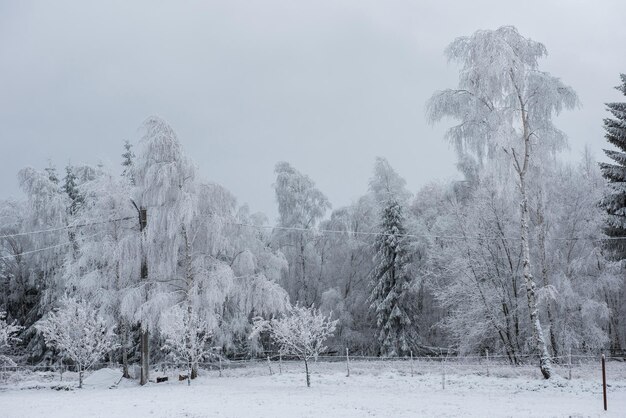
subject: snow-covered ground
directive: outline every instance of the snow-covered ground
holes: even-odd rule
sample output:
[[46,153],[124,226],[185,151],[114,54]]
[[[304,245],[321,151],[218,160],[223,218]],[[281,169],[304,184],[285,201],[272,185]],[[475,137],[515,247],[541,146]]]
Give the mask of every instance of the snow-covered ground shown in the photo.
[[[32,377],[16,385],[4,386],[0,392],[0,416],[4,418],[69,417],[288,417],[557,417],[626,417],[626,381],[621,364],[616,378],[609,375],[609,410],[605,413],[602,408],[602,396],[599,375],[592,371],[569,380],[559,377],[547,382],[536,376],[526,376],[535,373],[504,373],[504,368],[490,370],[490,375],[470,373],[451,366],[446,373],[444,390],[440,367],[415,367],[413,377],[405,364],[400,367],[381,364],[360,364],[356,362],[352,365],[350,377],[346,377],[344,364],[317,364],[313,366],[312,387],[306,389],[303,372],[297,364],[283,365],[283,374],[278,374],[277,365],[273,365],[274,373],[271,377],[266,365],[257,365],[240,369],[226,370],[221,378],[216,371],[207,372],[188,386],[186,382],[172,381],[140,387],[133,381],[122,381],[117,388],[95,387],[65,391],[52,390],[59,382],[45,382]],[[63,380],[74,377],[67,373]],[[610,372],[617,368],[611,364]]]

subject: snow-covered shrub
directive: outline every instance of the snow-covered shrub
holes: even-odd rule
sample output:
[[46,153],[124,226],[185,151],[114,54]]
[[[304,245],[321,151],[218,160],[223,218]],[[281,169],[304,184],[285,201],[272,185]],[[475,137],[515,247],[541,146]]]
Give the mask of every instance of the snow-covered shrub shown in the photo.
[[43,334],[46,344],[56,347],[66,357],[72,360],[77,365],[79,376],[79,388],[82,388],[83,376],[85,370],[90,368],[107,353],[117,348],[116,335],[108,324],[101,318],[96,310],[85,301],[68,297],[64,297],[59,308],[37,323],[36,328]]
[[16,322],[8,323],[5,318],[6,318],[6,312],[0,312],[0,363],[10,365],[14,365],[13,361],[7,357],[1,354],[5,349],[11,346],[12,344],[20,341],[20,339],[15,336],[23,327],[16,325]]
[[165,336],[166,340],[162,349],[169,351],[176,361],[184,362],[187,366],[188,370],[188,385],[191,379],[196,377],[197,373],[198,363],[207,357],[211,354],[211,349],[208,344],[212,334],[206,321],[201,319],[191,308],[187,308],[176,305],[161,317],[160,327],[161,333]]
[[331,320],[332,315],[326,316],[313,306],[309,308],[296,305],[289,308],[283,316],[277,319],[265,320],[256,317],[252,336],[266,330],[272,339],[279,347],[280,353],[296,356],[304,361],[306,374],[306,383],[310,388],[310,376],[308,362],[311,358],[316,358],[321,352],[325,351],[324,341],[334,333],[338,320]]

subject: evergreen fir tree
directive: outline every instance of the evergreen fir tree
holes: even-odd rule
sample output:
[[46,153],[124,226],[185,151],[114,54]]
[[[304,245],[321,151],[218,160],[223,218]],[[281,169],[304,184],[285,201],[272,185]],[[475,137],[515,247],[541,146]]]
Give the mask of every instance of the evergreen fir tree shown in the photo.
[[124,146],[125,152],[121,155],[123,159],[122,163],[123,169],[122,175],[128,178],[131,184],[134,185],[134,180],[132,176],[132,169],[134,162],[135,155],[132,151],[132,144],[126,139]]
[[375,245],[376,253],[374,260],[376,265],[371,275],[371,283],[372,289],[369,300],[371,304],[370,308],[374,311],[379,332],[379,339],[381,354],[387,356],[398,356],[406,354],[410,351],[411,319],[411,310],[408,298],[410,283],[409,267],[410,261],[405,235],[404,218],[402,206],[395,200],[390,200],[385,206],[382,212],[381,234],[376,239]]
[[80,193],[78,188],[77,181],[77,177],[70,165],[66,166],[66,175],[64,179],[64,184],[62,188],[63,192],[67,194],[70,200],[70,206],[68,210],[71,215],[75,215],[77,211],[83,202],[83,198]]
[[[612,239],[606,240],[605,246],[609,251],[611,257],[618,261],[626,260],[626,102],[606,103],[608,109],[615,118],[604,118],[605,139],[619,150],[604,150],[607,156],[613,160],[616,164],[606,163],[599,163],[604,178],[609,182],[609,189],[599,204],[607,211],[606,224],[604,230],[605,234]],[[620,322],[619,310],[624,296],[623,286],[619,295],[609,294],[612,292],[605,292],[605,298],[613,313],[610,318],[609,325],[609,331],[611,343],[611,352],[621,351]],[[615,88],[626,95],[626,74],[620,74],[622,84]]]
[[[620,150],[603,150],[616,164],[606,163],[600,163],[603,177],[608,180],[610,187],[608,192],[602,200],[601,204],[608,214],[605,232],[609,237],[626,237],[626,102],[605,104],[615,118],[604,118],[605,139]],[[608,244],[617,259],[626,259],[626,239],[624,240],[610,240]],[[626,95],[626,74],[621,74],[622,85],[615,87]]]

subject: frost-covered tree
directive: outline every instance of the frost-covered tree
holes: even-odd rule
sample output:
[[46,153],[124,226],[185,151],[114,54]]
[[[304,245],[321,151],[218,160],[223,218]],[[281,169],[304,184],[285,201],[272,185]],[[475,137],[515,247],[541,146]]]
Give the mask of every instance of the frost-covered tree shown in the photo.
[[15,363],[10,359],[1,353],[8,348],[13,344],[22,341],[17,337],[17,333],[24,327],[17,325],[16,321],[9,323],[6,319],[6,312],[0,312],[0,363],[7,365],[14,365]]
[[377,157],[374,166],[374,173],[369,183],[369,189],[375,201],[379,206],[384,206],[391,201],[396,201],[401,204],[405,205],[411,195],[406,189],[406,181],[396,172],[385,158]]
[[278,345],[281,353],[296,356],[303,360],[305,366],[306,380],[307,387],[310,387],[309,361],[316,358],[327,349],[324,345],[325,340],[332,336],[335,330],[338,320],[331,320],[331,315],[326,316],[313,306],[307,307],[296,305],[289,308],[282,317],[269,320],[256,319],[252,336],[264,331],[268,332],[273,341]]
[[289,264],[289,271],[285,286],[292,300],[308,306],[316,302],[320,297],[316,272],[320,267],[317,263],[314,249],[315,235],[309,230],[315,227],[330,207],[330,203],[324,194],[316,188],[314,182],[307,176],[298,171],[286,162],[281,162],[276,165],[275,172],[277,177],[274,187],[278,204],[279,219],[278,228],[274,233],[279,247],[287,257]]
[[412,302],[409,297],[411,279],[409,270],[411,261],[406,236],[405,221],[402,207],[396,200],[390,200],[382,210],[382,219],[378,235],[375,242],[375,248],[376,252],[374,260],[375,266],[370,276],[371,293],[369,298],[370,306],[376,318],[376,324],[379,331],[378,338],[381,354],[385,356],[402,356],[410,351],[411,338],[413,323],[412,319],[413,315]]
[[[613,117],[604,119],[605,139],[618,150],[604,150],[605,153],[614,163],[600,163],[602,174],[607,181],[609,186],[607,192],[601,200],[600,204],[607,213],[606,224],[604,231],[609,238],[606,242],[606,246],[615,260],[623,261],[626,257],[626,123],[626,102],[616,102],[605,104]],[[607,296],[612,312],[609,329],[611,338],[611,349],[615,351],[621,349],[622,345],[623,331],[620,324],[620,309],[623,309],[626,284],[625,282],[618,293]],[[615,88],[626,96],[626,74],[621,74],[621,84]]]
[[47,344],[55,347],[76,364],[79,376],[79,388],[82,388],[84,371],[88,369],[117,347],[116,336],[112,329],[98,313],[91,304],[86,301],[65,297],[61,302],[61,307],[50,313],[35,326],[42,333]]
[[369,294],[368,279],[373,266],[374,249],[373,244],[374,239],[372,234],[376,232],[378,224],[378,210],[373,198],[368,194],[349,206],[334,210],[329,219],[320,223],[320,229],[331,230],[337,232],[322,234],[319,242],[326,247],[324,270],[324,291],[321,296],[320,309],[327,313],[332,311],[339,320],[334,340],[328,341],[331,347],[341,351],[348,347],[351,352],[373,352],[377,351],[376,328],[370,313],[368,300]]
[[[28,167],[17,172],[20,186],[25,195],[25,199],[10,206],[14,210],[12,226],[14,232],[33,231],[50,231],[22,236],[9,237],[6,241],[12,257],[1,261],[9,266],[11,273],[10,281],[14,291],[7,309],[11,317],[18,318],[25,329],[20,335],[31,358],[38,361],[44,356],[45,347],[32,325],[54,306],[63,293],[62,267],[67,253],[70,248],[66,228],[70,221],[67,211],[69,205],[67,197],[59,186],[59,181],[54,170],[41,171]],[[36,251],[41,248],[47,248],[47,251]]]
[[461,66],[458,88],[436,92],[428,103],[428,117],[434,122],[448,116],[461,122],[449,130],[447,136],[456,144],[458,149],[468,148],[480,158],[503,152],[507,154],[517,181],[520,200],[520,210],[519,214],[522,256],[522,266],[534,343],[540,358],[540,368],[545,379],[551,376],[551,361],[538,313],[529,242],[530,234],[530,218],[528,182],[530,166],[535,155],[537,143],[547,148],[558,148],[565,143],[565,135],[552,124],[552,117],[565,108],[572,108],[578,104],[576,93],[556,77],[538,69],[538,59],[546,55],[544,44],[522,37],[514,27],[506,26],[495,30],[480,30],[470,36],[458,38],[447,47],[446,53],[450,61],[458,62]]
[[160,330],[165,339],[165,343],[162,348],[170,353],[177,362],[184,362],[188,370],[188,385],[190,385],[191,379],[197,378],[198,367],[198,363],[211,355],[211,348],[209,345],[212,335],[212,333],[206,321],[200,318],[191,306],[184,306],[176,305],[168,310],[161,318],[160,325]]
[[157,117],[149,117],[144,124],[144,134],[140,142],[142,148],[133,171],[133,177],[135,181],[134,196],[141,228],[143,263],[141,269],[141,283],[132,291],[127,292],[123,305],[126,313],[133,316],[141,325],[142,384],[147,383],[149,376],[149,329],[156,328],[160,312],[171,303],[162,285],[175,276],[179,265],[179,250],[184,239],[183,228],[186,232],[197,208],[195,201],[195,168],[184,154],[175,132],[165,121]]
[[132,144],[127,139],[124,143],[124,153],[121,155],[123,159],[122,164],[123,169],[122,176],[128,178],[129,182],[134,185],[134,180],[132,174],[134,164],[135,156],[132,150]]
[[70,215],[75,215],[83,202],[83,197],[80,192],[78,188],[78,178],[72,166],[69,164],[66,168],[66,175],[64,178],[64,183],[62,189],[64,193],[68,196],[69,200],[69,206],[68,210]]
[[[619,294],[622,279],[614,264],[609,261],[602,245],[602,235],[603,213],[597,204],[605,188],[600,173],[591,156],[588,152],[579,164],[558,164],[554,173],[549,175],[551,185],[545,198],[545,210],[549,226],[546,242],[546,258],[545,262],[547,282],[538,292],[540,307],[550,305],[554,314],[550,323],[551,344],[554,352],[565,354],[570,350],[586,353],[601,351],[609,342],[611,323],[611,296]],[[540,242],[537,249],[543,253]]]
[[377,158],[374,168],[374,174],[370,181],[370,190],[378,207],[379,225],[374,243],[374,267],[369,276],[370,293],[369,298],[370,308],[375,316],[381,355],[398,356],[408,353],[416,324],[413,320],[415,315],[414,302],[410,297],[411,283],[411,261],[412,251],[407,234],[405,206],[410,195],[405,188],[406,181],[398,175],[384,158]]
[[221,326],[215,330],[215,342],[222,347],[224,353],[248,351],[254,354],[258,348],[257,341],[248,339],[251,329],[250,317],[262,316],[267,317],[284,311],[289,304],[289,296],[279,283],[288,266],[284,254],[271,246],[271,231],[268,227],[265,215],[258,213],[251,213],[247,205],[243,205],[235,213],[230,224],[223,227],[223,238],[227,243],[220,253],[225,262],[229,264],[234,276],[230,290],[222,306],[220,321]]
[[80,249],[74,256],[67,259],[64,266],[64,279],[67,289],[75,291],[78,295],[100,307],[101,314],[117,326],[121,341],[121,360],[125,377],[130,377],[128,371],[129,361],[128,356],[131,352],[132,335],[130,331],[135,321],[133,313],[123,309],[124,296],[139,286],[141,253],[139,230],[135,209],[132,205],[130,184],[109,173],[104,172],[95,178],[81,185],[80,190],[84,197],[82,208],[73,221],[82,226],[77,231],[75,239]]

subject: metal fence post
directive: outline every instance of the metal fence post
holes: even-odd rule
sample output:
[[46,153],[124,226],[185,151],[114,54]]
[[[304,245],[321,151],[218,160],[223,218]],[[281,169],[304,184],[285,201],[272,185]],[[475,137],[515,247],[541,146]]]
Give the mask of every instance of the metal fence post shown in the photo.
[[606,355],[602,354],[602,375],[603,393],[604,409],[606,412],[607,408],[607,397],[606,378],[605,357],[605,356]]

